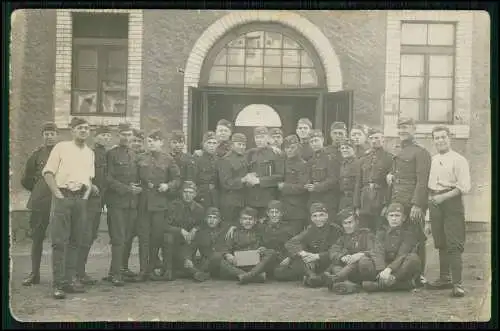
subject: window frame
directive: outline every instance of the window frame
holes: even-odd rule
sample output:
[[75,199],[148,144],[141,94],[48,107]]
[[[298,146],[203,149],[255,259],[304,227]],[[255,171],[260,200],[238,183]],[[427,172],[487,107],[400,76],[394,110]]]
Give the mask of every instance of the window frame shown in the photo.
[[[401,108],[401,100],[415,100],[419,101],[419,118],[415,120],[417,124],[452,124],[454,120],[455,112],[456,61],[457,43],[457,22],[449,21],[451,22],[420,20],[401,20],[400,30],[401,32],[404,24],[427,24],[427,36],[426,45],[404,44],[401,36],[400,45],[400,64],[404,55],[420,55],[424,57],[424,69],[423,76],[417,76],[425,78],[423,86],[424,92],[423,98],[406,98],[399,96],[398,104]],[[442,99],[431,99],[429,96],[429,86],[430,79],[437,76],[431,76],[430,69],[430,56],[435,55],[447,55],[452,57],[452,76],[446,76],[452,79],[451,94],[450,98]],[[429,30],[428,26],[433,24],[440,25],[449,25],[453,26],[453,44],[445,46],[443,45],[429,45]],[[429,103],[430,100],[444,100],[451,101],[451,113],[447,121],[443,121],[429,120],[429,112],[430,108]],[[399,78],[400,83],[399,88],[401,88],[401,78],[406,77],[418,77],[416,76],[404,76],[402,73],[402,65],[400,65]]]

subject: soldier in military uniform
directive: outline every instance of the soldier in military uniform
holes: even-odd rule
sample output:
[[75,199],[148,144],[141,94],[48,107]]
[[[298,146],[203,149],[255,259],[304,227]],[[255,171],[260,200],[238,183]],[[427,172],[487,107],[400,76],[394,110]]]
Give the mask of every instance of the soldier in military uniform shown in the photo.
[[330,155],[323,147],[324,140],[322,132],[319,130],[313,130],[310,135],[310,143],[314,151],[312,158],[308,162],[308,167],[310,175],[310,182],[304,186],[309,193],[309,206],[315,202],[322,202],[328,210],[328,213],[332,216],[336,215],[338,203],[338,190],[339,162]]
[[232,149],[231,134],[232,136],[232,123],[225,119],[220,119],[217,124],[215,134],[216,132],[216,138],[218,141],[218,145],[216,149],[216,157],[221,158],[228,154]]
[[[170,156],[172,157],[179,168],[180,172],[180,186],[176,189],[180,189],[184,181],[194,181],[195,177],[195,162],[193,157],[189,154],[184,152],[185,142],[184,132],[178,130],[174,130],[171,134],[170,139]],[[181,192],[172,190],[170,190],[169,195],[175,194],[177,199],[181,199]]]
[[366,139],[367,141],[367,133],[364,126],[358,124],[354,124],[351,129],[350,134],[349,132],[349,137],[353,144],[355,150],[355,154],[357,158],[364,156],[367,150]]
[[50,210],[52,194],[42,175],[42,170],[46,163],[52,149],[57,142],[58,130],[57,126],[53,123],[48,123],[43,124],[41,132],[43,138],[44,144],[35,150],[29,158],[26,164],[25,170],[21,182],[22,186],[31,193],[29,198],[27,207],[31,210],[29,222],[32,241],[31,251],[32,271],[23,281],[23,285],[27,286],[40,283],[40,266],[43,249],[43,243],[49,222]]
[[138,162],[138,168],[139,178],[143,192],[140,196],[140,202],[139,207],[141,211],[141,219],[138,223],[140,266],[139,281],[145,281],[149,279],[156,280],[152,273],[154,269],[159,250],[162,245],[164,240],[163,236],[167,211],[172,200],[172,192],[177,192],[180,182],[180,170],[173,158],[162,150],[164,142],[163,136],[159,130],[155,130],[148,135],[147,142],[148,152],[142,155]]
[[349,294],[357,292],[360,289],[362,281],[372,281],[375,277],[375,266],[371,256],[371,253],[374,247],[375,236],[369,229],[360,227],[358,218],[356,216],[353,209],[349,208],[340,211],[337,217],[341,222],[344,229],[344,235],[338,239],[336,243],[329,249],[329,254],[332,264],[325,274],[327,285],[330,290],[339,294]]
[[284,157],[284,153],[282,149],[283,143],[283,133],[281,129],[279,128],[271,128],[269,131],[270,139],[269,144],[273,149],[276,153]]
[[385,290],[408,290],[414,288],[415,284],[414,280],[419,276],[421,266],[421,262],[417,254],[414,253],[418,240],[413,231],[404,227],[403,223],[405,218],[403,205],[399,203],[391,203],[387,209],[387,225],[385,225],[377,231],[374,248],[372,254],[377,275],[375,281],[364,281],[362,284],[364,290],[371,292]]
[[336,242],[341,233],[341,229],[337,226],[328,222],[328,211],[326,207],[323,203],[312,203],[310,210],[312,224],[306,229],[292,238],[284,245],[288,252],[288,258],[284,259],[274,273],[275,279],[284,281],[297,280],[303,277],[303,285],[310,287],[321,287],[326,283],[323,274],[330,264],[328,249]]
[[134,137],[130,145],[130,148],[137,154],[141,154],[145,152],[146,152],[145,145],[145,139],[143,130],[133,129],[133,135]]
[[246,146],[246,136],[240,133],[236,133],[231,137],[233,145],[231,152],[218,161],[218,173],[220,192],[220,208],[223,221],[229,224],[233,224],[237,223],[239,212],[245,206],[246,185],[248,177],[248,164],[245,152]]
[[[354,192],[359,175],[360,167],[360,160],[356,156],[354,146],[352,142],[348,140],[345,140],[339,144],[340,149],[343,160],[340,166],[339,183],[340,199],[338,209],[341,210],[348,208],[353,208],[354,203],[353,200]],[[335,220],[340,224],[341,220]]]
[[308,161],[313,155],[313,150],[309,142],[310,136],[310,132],[312,129],[312,125],[311,121],[307,118],[302,118],[297,121],[296,133],[299,139],[299,155],[303,160]]
[[126,241],[130,236],[131,225],[134,223],[137,216],[138,198],[143,189],[140,185],[139,173],[137,166],[137,154],[130,148],[130,144],[133,139],[133,132],[128,123],[121,123],[118,128],[119,138],[119,145],[111,149],[107,155],[107,180],[108,184],[106,198],[109,221],[109,232],[111,241],[112,251],[111,264],[108,276],[103,279],[111,281],[114,286],[123,286],[122,267]]
[[213,131],[207,131],[203,137],[203,154],[195,158],[196,173],[195,182],[198,188],[197,200],[205,209],[209,207],[218,207],[219,203],[217,168],[217,160],[215,152],[217,146],[217,142],[215,134]]
[[[427,185],[430,171],[431,161],[431,157],[429,153],[426,149],[415,142],[414,137],[416,130],[414,119],[401,117],[398,122],[398,128],[401,145],[401,151],[395,156],[392,170],[387,176],[387,183],[391,186],[391,202],[396,202],[401,203],[404,207],[405,215],[408,221],[406,225],[413,228],[417,237],[419,238],[419,244],[417,245],[418,255],[422,264],[422,272],[424,272],[426,263],[425,246],[426,236],[424,232],[425,216],[428,200],[428,190]],[[417,281],[417,285],[422,286],[426,281],[422,275]]]
[[106,174],[107,170],[106,161],[106,154],[111,141],[111,130],[105,126],[101,126],[96,129],[95,138],[94,154],[95,170],[95,176],[92,183],[97,186],[99,190],[99,194],[94,194],[89,197],[87,204],[87,217],[86,228],[84,232],[83,247],[79,252],[77,271],[77,276],[83,284],[91,285],[97,282],[85,273],[85,268],[91,246],[97,238],[102,212],[104,205],[104,197],[106,193]]
[[360,174],[354,193],[354,205],[359,216],[362,227],[370,228],[373,232],[380,224],[382,210],[387,203],[388,197],[388,189],[386,181],[386,176],[391,170],[393,159],[393,155],[385,150],[383,146],[383,135],[380,130],[371,128],[368,132],[368,137],[370,148],[360,162]]
[[257,210],[259,219],[265,217],[268,202],[277,198],[277,184],[283,180],[284,166],[282,159],[268,146],[269,138],[269,133],[267,127],[256,127],[254,131],[255,142],[257,147],[247,151],[247,157],[249,166],[248,169],[250,176],[247,186],[246,205],[251,207]]
[[340,163],[342,158],[340,151],[340,142],[347,140],[347,128],[344,122],[332,122],[330,129],[330,136],[332,141],[331,145],[330,145],[325,148],[326,152],[332,156],[334,160]]
[[284,217],[283,221],[293,228],[294,235],[302,231],[309,223],[309,215],[307,211],[308,195],[305,185],[309,183],[310,175],[307,162],[302,159],[299,154],[299,142],[296,135],[291,135],[286,137],[283,144],[286,155],[285,163],[284,178],[283,182],[277,184],[280,194],[280,199],[283,205]]

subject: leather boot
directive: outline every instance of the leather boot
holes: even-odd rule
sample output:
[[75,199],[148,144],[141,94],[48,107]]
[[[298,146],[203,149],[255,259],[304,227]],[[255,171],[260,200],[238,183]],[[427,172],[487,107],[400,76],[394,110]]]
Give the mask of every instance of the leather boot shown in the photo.
[[344,280],[346,281],[336,282],[332,287],[332,291],[338,294],[346,295],[347,294],[351,294],[359,292],[359,290],[361,286],[360,285],[355,283],[348,280]]
[[245,274],[245,271],[233,265],[227,261],[226,260],[222,260],[220,264],[220,267],[223,272],[229,275],[233,276],[239,280],[241,275]]
[[40,275],[41,274],[32,272],[23,280],[22,285],[25,286],[29,286],[40,283]]
[[[262,282],[262,276],[261,276],[270,264],[274,262],[276,259],[275,255],[269,255],[264,257],[263,257],[261,261],[254,267],[248,272],[244,274],[240,280],[240,284],[244,284],[252,282]],[[264,275],[264,282],[266,277]]]
[[377,281],[363,281],[362,284],[362,288],[367,292],[376,292],[381,291],[383,290],[383,286]]

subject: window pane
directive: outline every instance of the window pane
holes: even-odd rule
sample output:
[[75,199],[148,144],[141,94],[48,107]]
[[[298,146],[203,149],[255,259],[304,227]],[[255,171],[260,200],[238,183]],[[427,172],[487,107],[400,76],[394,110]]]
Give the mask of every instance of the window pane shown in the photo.
[[283,48],[288,49],[286,48],[293,49],[299,49],[300,47],[298,43],[287,37],[284,37],[283,42]]
[[421,104],[421,100],[404,99],[400,99],[400,117],[408,117],[412,118],[417,121],[419,120],[419,116]]
[[221,50],[217,56],[214,62],[214,65],[226,65],[227,57],[226,50],[225,48]]
[[244,68],[242,67],[228,67],[228,73],[227,82],[228,84],[232,84],[243,85],[244,83]]
[[318,82],[316,72],[314,69],[302,69],[301,72],[301,85],[302,87],[306,87],[317,86]]
[[255,85],[262,86],[263,82],[263,68],[246,68],[246,84],[249,85]]
[[241,36],[234,40],[228,43],[228,46],[231,47],[236,47],[241,48],[245,47],[245,35],[241,35]]
[[424,87],[424,79],[416,77],[401,77],[400,90],[400,97],[405,98],[420,98],[424,95],[423,91]]
[[301,52],[301,66],[304,67],[314,67],[313,61],[311,59],[307,51],[303,50]]
[[228,65],[244,65],[244,49],[228,49]]
[[262,66],[263,64],[263,50],[261,49],[247,49],[246,52],[246,65],[249,66]]
[[429,100],[429,107],[428,120],[438,122],[447,122],[451,120],[452,114],[452,100]]
[[102,111],[106,113],[126,113],[126,91],[115,91],[113,92],[104,92],[102,95]]
[[434,99],[452,99],[452,87],[453,83],[452,78],[429,78],[429,98]]
[[108,52],[108,68],[118,68],[123,69],[127,68],[127,51],[123,49],[124,50],[113,50]]
[[226,80],[226,67],[213,67],[211,70],[209,79],[209,83],[216,84],[225,84]]
[[446,76],[448,77],[453,76],[454,69],[453,66],[453,56],[445,55],[430,55],[430,76],[442,76],[440,77]]
[[280,67],[281,65],[281,50],[267,49],[266,48],[264,55],[264,65],[267,66],[276,66]]
[[428,26],[429,32],[428,30],[429,36],[429,45],[445,45],[449,46],[454,44],[454,24],[429,24]]
[[401,43],[409,45],[427,45],[427,24],[404,23],[402,24],[401,39]]
[[249,48],[263,48],[264,32],[262,31],[253,31],[255,32],[251,32],[247,33],[246,38],[246,47]]
[[265,32],[265,47],[268,48],[281,48],[282,39],[282,35],[280,33],[272,32]]
[[98,85],[97,82],[97,71],[95,70],[89,70],[79,69],[77,73],[77,79],[75,88],[79,89],[92,90],[96,90]]
[[299,84],[299,69],[285,69],[287,68],[283,69],[283,75],[282,77],[283,85],[296,86],[300,85]]
[[281,85],[281,68],[264,68],[264,85],[269,86],[277,86]]
[[97,51],[92,49],[81,49],[77,51],[77,59],[78,67],[86,66],[88,67],[92,67],[96,68],[97,66]]
[[96,113],[96,108],[97,92],[77,91],[73,91],[73,113]]
[[127,75],[125,70],[115,70],[111,71],[108,71],[103,81],[103,87],[104,89],[108,88],[115,89],[126,89]]
[[401,57],[401,76],[424,76],[424,55],[416,55],[403,54]]
[[283,53],[283,66],[286,67],[299,67],[300,65],[300,59],[299,54],[300,54],[298,50],[284,50]]

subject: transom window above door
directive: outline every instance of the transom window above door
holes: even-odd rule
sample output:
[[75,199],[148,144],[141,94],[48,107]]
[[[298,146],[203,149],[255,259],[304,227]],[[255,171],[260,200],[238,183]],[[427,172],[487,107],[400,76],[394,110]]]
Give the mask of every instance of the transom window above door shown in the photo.
[[[314,88],[323,86],[322,69],[318,59],[312,48],[301,37],[275,29],[251,29],[247,28],[233,33],[220,41],[218,46],[214,47],[209,58],[210,65],[205,80],[206,85],[215,86],[247,87],[258,88]],[[209,65],[206,60],[205,64]]]

